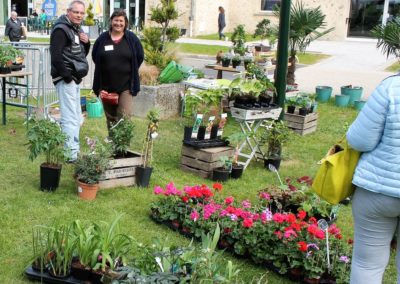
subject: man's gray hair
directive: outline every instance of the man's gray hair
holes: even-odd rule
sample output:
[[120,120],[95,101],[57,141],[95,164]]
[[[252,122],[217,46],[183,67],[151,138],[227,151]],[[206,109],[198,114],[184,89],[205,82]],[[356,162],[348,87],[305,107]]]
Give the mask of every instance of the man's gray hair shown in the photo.
[[13,16],[18,16],[17,12],[16,11],[12,11],[11,14]]
[[86,3],[80,0],[74,0],[70,2],[67,9],[70,10],[71,10],[74,5],[77,4],[83,5],[85,7],[86,5],[84,4]]

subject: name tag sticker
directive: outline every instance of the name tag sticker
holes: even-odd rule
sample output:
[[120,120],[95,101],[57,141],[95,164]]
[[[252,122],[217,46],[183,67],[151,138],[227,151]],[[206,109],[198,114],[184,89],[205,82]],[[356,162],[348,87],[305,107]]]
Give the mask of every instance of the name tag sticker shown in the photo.
[[77,35],[75,35],[75,43],[78,44],[80,43],[79,36]]
[[113,49],[113,45],[106,45],[105,47],[105,51],[112,51]]

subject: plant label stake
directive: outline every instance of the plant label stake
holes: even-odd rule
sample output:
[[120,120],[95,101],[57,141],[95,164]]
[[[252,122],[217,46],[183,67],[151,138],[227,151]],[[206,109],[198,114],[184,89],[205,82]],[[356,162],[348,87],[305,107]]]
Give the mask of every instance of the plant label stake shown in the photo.
[[281,185],[282,187],[283,185],[283,183],[278,172],[278,171],[274,165],[270,164],[268,166],[269,170],[275,173],[276,173],[277,176]]
[[322,219],[318,220],[318,227],[323,230],[325,231],[326,240],[327,256],[327,260],[328,272],[332,271],[331,270],[330,259],[329,241],[328,228],[329,226],[325,219]]

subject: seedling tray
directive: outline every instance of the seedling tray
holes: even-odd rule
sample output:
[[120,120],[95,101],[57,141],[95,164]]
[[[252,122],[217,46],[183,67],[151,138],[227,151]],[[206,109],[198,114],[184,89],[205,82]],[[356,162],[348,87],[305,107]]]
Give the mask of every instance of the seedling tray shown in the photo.
[[41,272],[39,271],[34,270],[30,265],[25,271],[26,276],[31,280],[35,280],[40,281],[46,283],[52,283],[57,284],[61,283],[68,284],[77,284],[88,283],[87,281],[85,282],[79,280],[71,276],[64,278],[57,278],[52,276],[46,271]]
[[14,64],[10,66],[9,66],[12,71],[19,71],[23,69],[24,67],[25,69],[25,65],[22,65]]
[[221,147],[228,146],[229,144],[229,142],[224,140],[218,139],[212,139],[208,140],[184,140],[183,143],[185,145],[190,146],[197,149],[211,148],[214,147]]

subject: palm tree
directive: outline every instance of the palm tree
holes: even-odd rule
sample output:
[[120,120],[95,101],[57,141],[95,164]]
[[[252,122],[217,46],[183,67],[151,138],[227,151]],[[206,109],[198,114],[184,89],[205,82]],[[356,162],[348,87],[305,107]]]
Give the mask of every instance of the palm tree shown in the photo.
[[[326,17],[322,12],[320,6],[316,8],[306,8],[301,0],[291,6],[290,16],[289,39],[289,64],[287,76],[287,84],[294,84],[295,82],[296,58],[297,52],[304,52],[311,42],[319,38],[332,31],[335,28],[324,29],[326,25],[325,18]],[[279,17],[280,15],[279,10],[275,10],[275,15]]]
[[371,31],[372,35],[378,39],[377,48],[381,48],[383,53],[388,57],[391,55],[393,55],[400,59],[400,17],[396,17],[385,25],[378,25],[374,27]]

